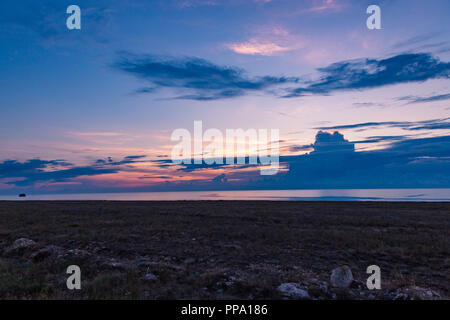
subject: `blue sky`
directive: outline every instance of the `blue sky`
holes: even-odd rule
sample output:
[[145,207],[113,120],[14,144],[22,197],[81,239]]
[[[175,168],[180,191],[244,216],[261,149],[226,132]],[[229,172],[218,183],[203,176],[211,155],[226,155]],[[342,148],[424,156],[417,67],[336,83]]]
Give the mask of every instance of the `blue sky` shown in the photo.
[[[450,36],[448,18],[450,4],[447,0],[423,1],[286,0],[76,1],[6,1],[0,3],[0,193],[5,194],[24,191],[32,193],[227,189],[409,187],[450,187]],[[173,165],[167,157],[174,144],[170,140],[171,132],[179,127],[193,130],[194,120],[202,120],[205,128],[275,128],[280,129],[280,155],[283,169],[277,176],[261,177],[258,169],[251,166],[182,167]],[[82,16],[82,30],[67,30],[66,25],[66,7],[72,4],[79,5]],[[372,3],[381,7],[382,30],[368,30],[366,9]]]

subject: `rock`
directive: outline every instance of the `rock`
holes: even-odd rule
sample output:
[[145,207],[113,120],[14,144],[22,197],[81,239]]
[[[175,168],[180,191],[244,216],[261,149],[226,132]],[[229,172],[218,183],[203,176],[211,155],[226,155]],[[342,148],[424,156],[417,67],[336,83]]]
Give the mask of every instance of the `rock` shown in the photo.
[[12,246],[10,246],[14,249],[31,247],[36,245],[36,241],[35,243],[33,240],[25,238],[21,238],[16,240],[15,240]]
[[41,261],[47,258],[52,256],[54,257],[59,255],[62,254],[63,250],[62,248],[57,246],[51,245],[49,245],[35,252],[30,255],[30,258],[35,262]]
[[311,282],[317,286],[323,293],[328,293],[329,289],[328,283],[324,281],[320,281],[319,279],[314,278],[310,280],[312,281]]
[[103,262],[102,265],[104,268],[111,269],[124,270],[125,268],[124,264],[122,262],[112,259],[111,260]]
[[323,282],[319,284],[320,288],[324,293],[328,293],[329,290],[328,285],[326,282]]
[[6,255],[10,255],[23,254],[24,251],[28,249],[34,248],[37,244],[32,240],[25,238],[21,238],[16,240],[15,240],[13,244],[9,247],[5,249],[4,254]]
[[351,270],[348,266],[344,266],[333,269],[330,278],[331,284],[335,287],[344,288],[348,288],[351,284],[353,281],[353,276]]
[[415,286],[409,286],[411,287],[406,287],[397,289],[393,294],[393,299],[396,300],[438,300],[442,299],[441,295],[437,292],[430,289],[427,289]]
[[227,280],[224,283],[224,284],[226,287],[230,287],[234,285],[237,279],[237,278],[233,276],[229,276]]
[[143,279],[147,281],[152,282],[158,280],[158,277],[152,273],[146,273],[148,274],[144,275]]
[[403,293],[398,293],[398,295],[397,293],[393,299],[394,300],[412,300],[407,294]]
[[310,297],[307,290],[304,289],[300,284],[294,283],[283,283],[276,289],[284,296],[293,299],[310,299]]
[[68,249],[65,255],[66,256],[72,256],[81,257],[83,258],[91,256],[91,252],[90,254],[88,251],[81,249],[70,249],[69,251]]

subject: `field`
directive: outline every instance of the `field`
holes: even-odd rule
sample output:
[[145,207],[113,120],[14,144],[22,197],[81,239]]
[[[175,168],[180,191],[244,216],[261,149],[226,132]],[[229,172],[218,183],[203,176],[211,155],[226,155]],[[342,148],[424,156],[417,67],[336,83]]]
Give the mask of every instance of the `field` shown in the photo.
[[[276,288],[283,283],[296,283],[307,291],[309,299],[375,299],[448,298],[450,294],[450,234],[450,203],[326,202],[213,201],[131,202],[97,201],[25,201],[15,202],[1,201],[0,209],[0,299],[281,299],[287,297]],[[331,270],[342,265],[350,266],[354,280],[349,288],[333,287],[330,282]],[[377,264],[381,269],[382,290],[368,290],[366,286],[366,267]],[[66,270],[69,265],[77,265],[81,268],[82,290],[68,290],[66,286]],[[14,247],[14,242],[21,237],[35,241],[19,247]]]

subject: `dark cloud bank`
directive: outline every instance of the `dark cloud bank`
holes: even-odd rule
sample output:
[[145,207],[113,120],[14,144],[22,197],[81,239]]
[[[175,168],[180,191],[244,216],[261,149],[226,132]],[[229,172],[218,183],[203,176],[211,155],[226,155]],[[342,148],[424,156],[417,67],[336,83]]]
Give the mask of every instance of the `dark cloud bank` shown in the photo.
[[[113,64],[113,68],[128,73],[148,82],[151,86],[137,89],[137,93],[153,93],[162,88],[171,88],[180,90],[184,93],[174,97],[175,99],[214,100],[241,96],[256,92],[263,92],[285,98],[291,98],[309,95],[328,95],[338,91],[361,90],[412,82],[420,82],[432,79],[448,79],[450,75],[450,63],[442,61],[428,53],[406,53],[383,59],[362,59],[338,62],[317,70],[320,76],[317,80],[306,82],[299,77],[272,76],[254,77],[248,76],[244,70],[233,67],[216,65],[206,60],[192,57],[175,58],[150,55],[141,55],[123,54],[119,60]],[[432,97],[414,99],[410,102],[430,102],[448,99],[448,95],[440,95]]]
[[[137,191],[239,190],[262,189],[303,189],[328,188],[450,188],[450,136],[414,139],[399,136],[389,137],[372,137],[363,142],[387,141],[391,144],[386,149],[355,152],[355,142],[348,141],[340,132],[331,133],[319,131],[313,144],[306,146],[313,150],[305,155],[280,157],[281,166],[286,166],[289,170],[273,176],[259,176],[259,168],[255,167],[253,171],[240,171],[239,169],[253,167],[249,165],[230,167],[226,174],[222,174],[211,180],[197,180],[186,182],[176,182],[176,175],[172,176],[168,181],[157,186],[130,189],[108,188],[93,188],[87,185],[72,187],[70,186],[58,192],[114,192]],[[98,161],[91,166],[64,168],[71,165],[59,160],[46,161],[37,159],[20,162],[11,160],[0,163],[0,178],[16,178],[21,180],[8,182],[16,188],[10,192],[26,190],[43,193],[46,189],[32,188],[35,182],[49,182],[68,181],[77,177],[113,173],[119,172],[127,164],[140,160],[142,156],[131,156],[116,162],[109,159]],[[203,164],[177,167],[179,172],[194,172],[199,169],[218,168]],[[171,165],[168,159],[154,161],[163,168]],[[62,166],[62,168],[51,171],[44,170],[54,166]],[[240,182],[233,182],[237,178]],[[145,178],[151,178],[146,174]]]
[[[33,187],[36,183],[45,182],[67,182],[74,178],[85,176],[94,176],[104,174],[110,174],[119,172],[123,166],[129,164],[137,162],[145,156],[128,156],[120,161],[114,161],[110,158],[97,160],[94,164],[86,166],[77,166],[62,160],[50,160],[32,159],[22,162],[15,160],[7,160],[0,163],[0,179],[8,178],[13,181],[5,182],[8,184],[17,187]],[[81,192],[84,190],[77,190]]]
[[174,97],[178,99],[205,100],[212,100],[235,97],[245,95],[252,91],[262,91],[280,84],[294,83],[299,80],[295,78],[266,76],[262,77],[251,77],[247,76],[244,70],[232,67],[216,65],[204,59],[189,57],[179,58],[165,57],[161,57],[149,55],[141,56],[126,54],[117,62],[112,66],[117,69],[126,72],[151,83],[152,87],[138,89],[137,93],[151,93],[155,92],[157,88],[171,88],[184,89],[190,93]]

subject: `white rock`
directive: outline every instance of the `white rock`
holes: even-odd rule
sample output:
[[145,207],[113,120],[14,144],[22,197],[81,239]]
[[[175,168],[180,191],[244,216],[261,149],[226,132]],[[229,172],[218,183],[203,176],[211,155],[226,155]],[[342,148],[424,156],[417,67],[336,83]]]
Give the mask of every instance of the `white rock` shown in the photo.
[[351,284],[353,281],[353,276],[351,270],[348,266],[344,266],[333,269],[332,272],[330,279],[332,285],[336,287],[344,288],[348,288]]
[[30,247],[36,245],[36,244],[33,240],[25,238],[22,238],[15,240],[12,246],[12,248],[18,249],[19,248],[23,248]]
[[21,238],[16,240],[15,240],[13,244],[9,247],[5,249],[5,254],[14,254],[18,253],[23,252],[23,250],[37,246],[35,241],[25,238]]
[[285,283],[280,285],[277,289],[279,292],[283,294],[283,296],[288,297],[294,299],[309,299],[310,297],[307,291],[302,288],[300,284],[294,283]]
[[145,275],[144,278],[147,281],[155,281],[159,278],[157,276],[152,273],[149,273]]

